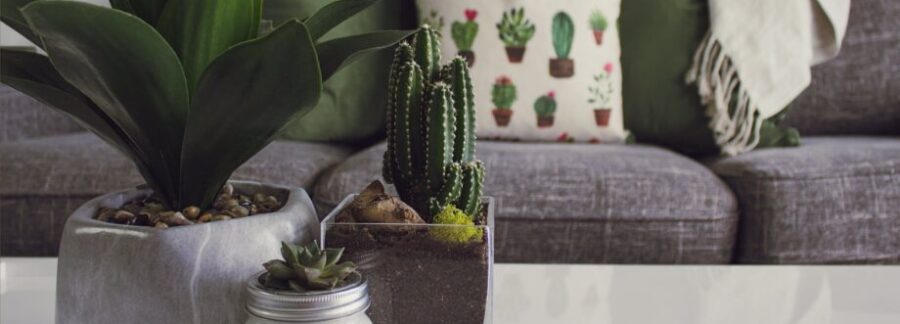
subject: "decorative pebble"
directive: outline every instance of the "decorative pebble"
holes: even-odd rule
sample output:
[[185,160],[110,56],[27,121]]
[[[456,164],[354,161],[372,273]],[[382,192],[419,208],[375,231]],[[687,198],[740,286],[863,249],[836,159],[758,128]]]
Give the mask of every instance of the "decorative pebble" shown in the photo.
[[199,217],[200,213],[200,211],[199,207],[193,206],[189,206],[185,208],[184,208],[182,212],[186,218],[190,219],[191,220],[195,220]]
[[100,208],[95,218],[101,221],[140,226],[152,226],[158,228],[168,228],[168,227],[227,220],[249,216],[261,213],[268,213],[280,209],[283,205],[276,197],[259,192],[249,195],[237,194],[233,185],[227,184],[222,189],[214,201],[211,209],[204,211],[196,206],[189,206],[179,211],[167,210],[161,200],[153,196],[135,200],[127,203],[120,208]]

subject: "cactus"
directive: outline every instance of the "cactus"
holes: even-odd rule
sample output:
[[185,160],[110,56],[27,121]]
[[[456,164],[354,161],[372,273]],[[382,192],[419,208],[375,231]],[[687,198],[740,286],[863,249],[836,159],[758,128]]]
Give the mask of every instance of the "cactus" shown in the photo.
[[552,26],[552,34],[553,46],[558,58],[561,59],[568,59],[572,45],[574,33],[574,24],[569,15],[563,12],[559,12],[553,17]]
[[492,96],[492,101],[497,109],[509,109],[517,98],[517,94],[516,87],[507,76],[502,76],[496,80],[493,86],[491,94]]
[[424,25],[414,36],[412,43],[404,42],[396,50],[389,83],[387,127],[388,149],[384,156],[383,173],[386,182],[394,184],[402,200],[413,207],[428,222],[447,205],[456,206],[472,218],[479,211],[484,171],[483,164],[475,159],[475,141],[474,98],[466,60],[458,57],[441,68],[438,64],[440,58],[438,37],[430,27]]
[[263,265],[267,272],[259,277],[259,281],[264,287],[281,290],[291,290],[299,292],[318,290],[327,290],[342,286],[349,275],[356,271],[356,265],[352,262],[338,263],[343,253],[344,248],[336,249],[320,249],[317,242],[313,241],[305,246],[299,246],[283,242],[281,250],[283,260],[270,260]]
[[525,47],[527,42],[534,36],[535,30],[535,26],[528,20],[524,18],[524,8],[513,8],[503,14],[501,21],[496,26],[499,33],[499,37],[507,47],[520,48]]
[[452,37],[459,51],[471,51],[472,45],[479,29],[478,25],[474,20],[477,15],[477,11],[470,9],[465,10],[466,22],[454,21],[451,26],[451,31]]
[[556,110],[557,105],[555,99],[555,95],[552,91],[545,95],[540,97],[535,101],[534,105],[534,109],[538,117],[550,117],[554,115]]

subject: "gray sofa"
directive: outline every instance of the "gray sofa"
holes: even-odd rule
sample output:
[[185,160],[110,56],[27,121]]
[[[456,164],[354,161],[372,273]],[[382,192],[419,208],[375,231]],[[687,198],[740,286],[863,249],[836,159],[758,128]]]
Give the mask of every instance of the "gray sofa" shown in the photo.
[[[694,160],[663,148],[645,145],[603,145],[479,142],[478,155],[487,164],[486,194],[496,197],[496,257],[498,262],[601,263],[894,263],[900,261],[900,22],[900,3],[893,0],[853,1],[849,29],[839,58],[815,68],[812,85],[794,104],[786,122],[802,131],[803,145],[795,148],[763,149],[736,157]],[[55,255],[63,220],[77,205],[98,194],[138,184],[139,176],[127,160],[64,117],[7,88],[0,89],[0,254],[7,255]],[[350,148],[321,144],[276,142],[240,169],[233,177],[304,187],[311,192],[322,217],[346,195],[379,178],[383,144],[354,153]]]

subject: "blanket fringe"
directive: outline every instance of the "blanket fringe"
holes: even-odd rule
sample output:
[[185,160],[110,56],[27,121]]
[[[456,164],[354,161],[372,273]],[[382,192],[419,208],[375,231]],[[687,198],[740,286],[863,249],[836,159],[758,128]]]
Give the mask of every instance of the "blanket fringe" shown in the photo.
[[[747,91],[742,85],[737,70],[730,57],[722,52],[722,46],[708,31],[701,44],[695,52],[692,65],[685,77],[687,83],[697,83],[702,104],[706,107],[706,113],[711,119],[709,126],[713,131],[717,144],[725,155],[732,156],[752,150],[758,145],[762,118],[759,118],[759,109]],[[736,104],[732,105],[733,100]]]

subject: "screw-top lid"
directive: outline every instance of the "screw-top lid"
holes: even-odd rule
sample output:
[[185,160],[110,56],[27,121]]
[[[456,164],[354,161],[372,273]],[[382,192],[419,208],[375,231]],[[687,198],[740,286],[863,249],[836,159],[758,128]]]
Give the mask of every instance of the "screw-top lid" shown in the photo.
[[346,285],[332,290],[303,292],[283,291],[267,289],[260,284],[257,278],[265,272],[261,272],[253,276],[247,283],[247,296],[246,307],[248,312],[255,316],[270,320],[281,321],[309,322],[331,320],[349,316],[365,311],[370,305],[368,294],[367,283],[359,273],[353,273],[347,277]]

